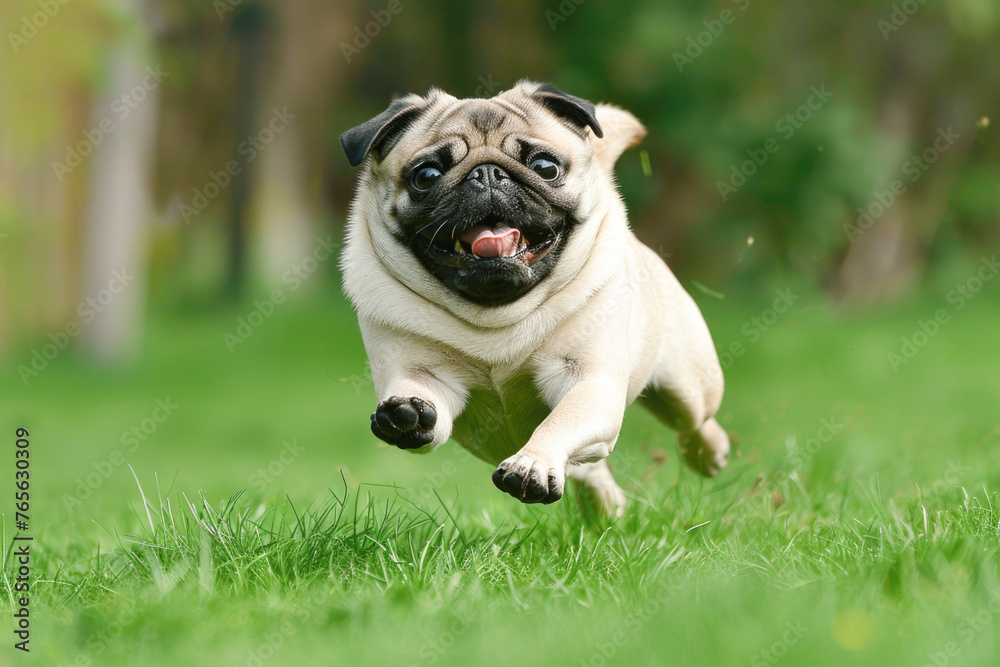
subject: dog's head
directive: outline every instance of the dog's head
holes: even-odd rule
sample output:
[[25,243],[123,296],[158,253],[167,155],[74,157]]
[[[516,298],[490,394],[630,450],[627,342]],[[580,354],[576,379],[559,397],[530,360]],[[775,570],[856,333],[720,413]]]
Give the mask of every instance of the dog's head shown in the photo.
[[[581,227],[590,222],[600,192],[612,189],[611,170],[620,153],[640,140],[646,131],[632,115],[615,107],[598,106],[546,84],[524,81],[491,99],[460,100],[433,88],[425,97],[410,95],[395,101],[382,114],[342,134],[341,142],[352,166],[367,165],[358,194],[366,199],[369,225],[381,225],[398,244],[405,247],[436,280],[465,299],[481,306],[501,306],[518,300],[552,273]],[[382,262],[393,262],[392,253],[385,253]]]

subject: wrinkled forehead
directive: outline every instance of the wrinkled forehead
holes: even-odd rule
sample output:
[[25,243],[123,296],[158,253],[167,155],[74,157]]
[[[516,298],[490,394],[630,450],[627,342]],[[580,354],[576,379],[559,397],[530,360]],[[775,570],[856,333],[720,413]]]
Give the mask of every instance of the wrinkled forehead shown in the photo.
[[457,100],[444,104],[429,128],[429,133],[433,136],[443,132],[456,132],[468,135],[473,139],[481,138],[483,143],[489,143],[490,136],[504,132],[509,133],[514,131],[529,132],[533,117],[538,115],[537,110],[531,109],[525,105],[518,105],[508,100],[497,97],[490,99],[479,99]]
[[575,137],[579,143],[584,135],[574,131],[561,122],[543,107],[522,95],[509,95],[505,93],[494,98],[458,100],[449,96],[436,100],[407,132],[406,146],[399,156],[405,164],[417,157],[436,155],[440,162],[455,164],[469,157],[475,157],[497,151],[514,157],[539,144],[551,146],[557,143],[564,146]]

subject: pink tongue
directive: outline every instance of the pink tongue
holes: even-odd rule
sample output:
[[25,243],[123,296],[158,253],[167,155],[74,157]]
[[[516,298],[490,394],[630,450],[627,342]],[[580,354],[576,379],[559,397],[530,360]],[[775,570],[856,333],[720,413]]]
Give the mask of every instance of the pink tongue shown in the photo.
[[487,227],[478,227],[462,235],[461,240],[471,245],[472,253],[480,257],[508,257],[515,254],[520,240],[520,232],[516,229],[508,227],[500,227],[495,230]]

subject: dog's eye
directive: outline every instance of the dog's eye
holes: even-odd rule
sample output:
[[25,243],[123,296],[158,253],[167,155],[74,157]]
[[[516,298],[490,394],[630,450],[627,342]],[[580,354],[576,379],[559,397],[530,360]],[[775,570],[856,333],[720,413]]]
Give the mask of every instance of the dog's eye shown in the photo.
[[440,170],[431,166],[425,166],[416,170],[412,175],[410,180],[413,188],[419,191],[426,191],[432,188],[433,186],[442,175]]
[[531,169],[543,179],[547,181],[554,180],[559,174],[559,166],[551,160],[541,157],[535,159],[530,163],[529,168]]

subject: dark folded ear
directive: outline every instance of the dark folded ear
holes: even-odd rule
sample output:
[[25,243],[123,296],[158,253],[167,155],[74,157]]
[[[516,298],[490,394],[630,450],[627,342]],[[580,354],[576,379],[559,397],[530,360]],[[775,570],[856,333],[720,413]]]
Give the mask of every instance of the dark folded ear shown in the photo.
[[390,151],[396,140],[419,115],[424,108],[417,103],[416,95],[394,100],[384,112],[360,125],[345,132],[340,136],[341,144],[352,167],[357,167],[369,153],[374,153],[379,160]]
[[596,110],[594,104],[584,99],[565,93],[551,84],[543,83],[537,87],[532,96],[558,116],[565,119],[582,128],[590,127],[598,138],[603,138],[603,131],[596,117]]

